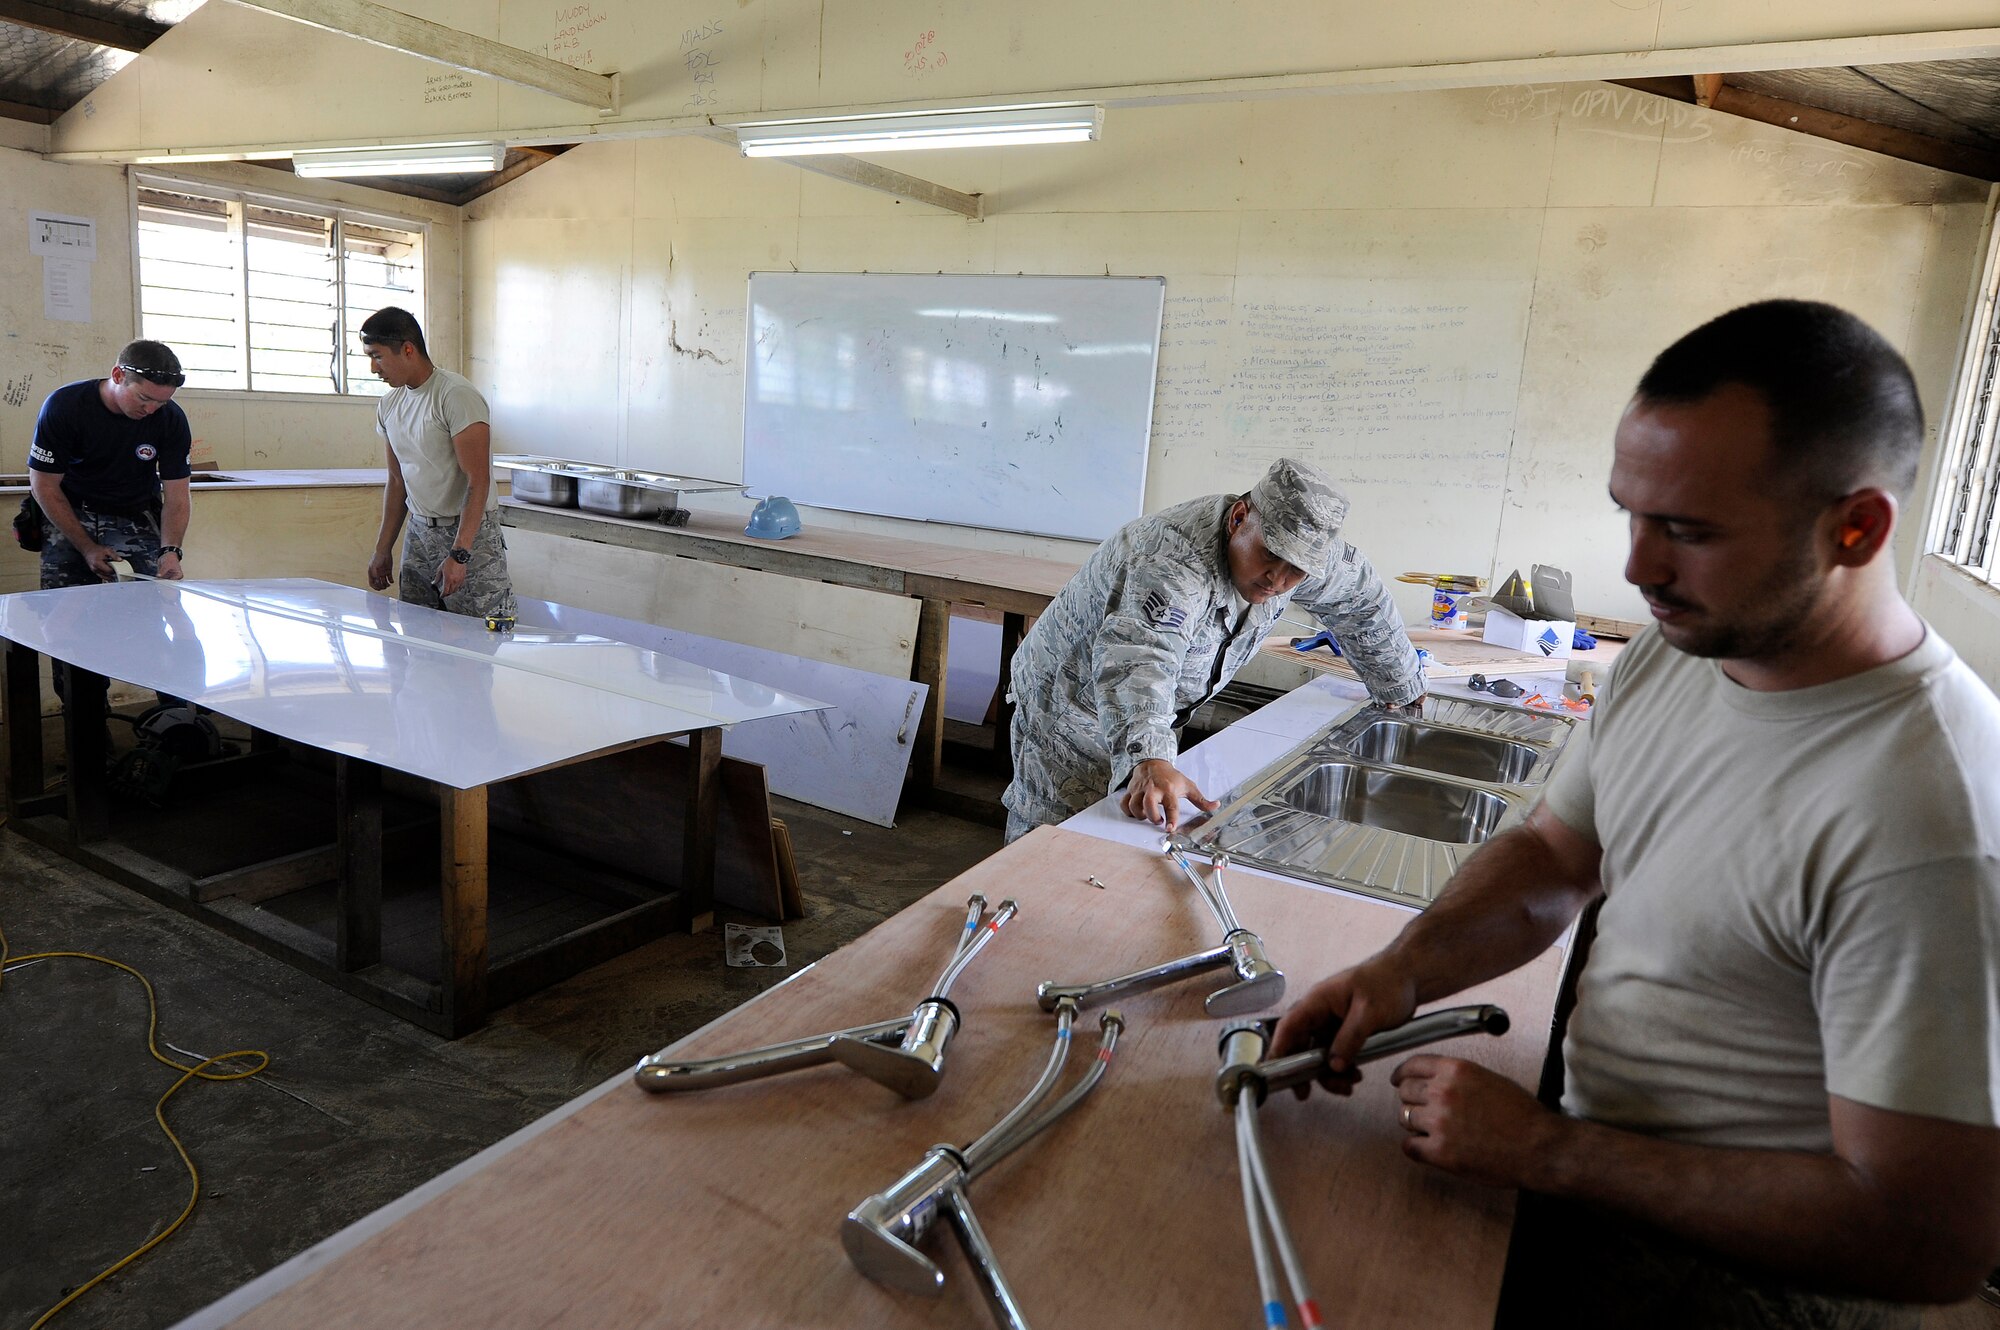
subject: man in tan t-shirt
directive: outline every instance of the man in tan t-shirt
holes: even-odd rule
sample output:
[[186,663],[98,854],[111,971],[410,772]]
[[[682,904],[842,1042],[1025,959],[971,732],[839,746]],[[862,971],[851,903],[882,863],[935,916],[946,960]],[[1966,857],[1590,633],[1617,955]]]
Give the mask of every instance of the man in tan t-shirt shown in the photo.
[[[1915,386],[1901,357],[1861,321],[1827,305],[1777,300],[1736,310],[1691,333],[1655,360],[1618,426],[1609,491],[1631,528],[1626,579],[1641,589],[1658,624],[1621,656],[1608,689],[1527,822],[1475,853],[1436,902],[1380,954],[1315,986],[1279,1026],[1278,1053],[1331,1039],[1336,1060],[1418,1007],[1534,960],[1593,902],[1602,902],[1563,1047],[1566,1082],[1560,1112],[1474,1062],[1425,1054],[1394,1070],[1407,1155],[1464,1178],[1525,1190],[1501,1301],[1499,1326],[1916,1326],[1917,1305],[1970,1295],[2000,1256],[2000,701],[1900,597],[1888,548],[1914,479],[1924,431]],[[1352,1086],[1352,1065],[1327,1075],[1329,1089]]]
[[369,585],[380,592],[390,585],[394,544],[407,516],[409,524],[397,594],[404,601],[511,624],[516,607],[503,544],[493,511],[498,503],[492,476],[487,403],[471,382],[430,362],[418,320],[400,308],[386,307],[365,319],[359,333],[373,370],[392,390],[378,403],[377,430],[385,440],[388,475],[382,520],[368,574]]

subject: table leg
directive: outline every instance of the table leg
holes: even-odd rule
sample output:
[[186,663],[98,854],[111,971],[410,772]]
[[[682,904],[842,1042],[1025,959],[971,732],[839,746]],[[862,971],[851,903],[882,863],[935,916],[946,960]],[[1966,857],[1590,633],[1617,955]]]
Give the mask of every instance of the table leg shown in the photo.
[[339,970],[350,972],[370,967],[381,961],[381,911],[383,860],[382,821],[382,769],[377,764],[345,756],[336,756],[337,880],[336,960]]
[[690,732],[687,737],[689,757],[687,803],[684,812],[684,834],[681,889],[685,895],[688,927],[690,933],[704,932],[714,925],[714,890],[720,798],[721,729],[713,727]]
[[6,729],[8,760],[6,806],[10,817],[21,817],[20,801],[42,795],[46,787],[42,735],[40,668],[40,653],[9,641],[4,652],[4,688],[0,690],[0,725]]
[[998,705],[995,726],[995,753],[998,769],[1011,781],[1013,774],[1011,751],[1011,729],[1016,705],[1010,700],[1012,663],[1025,632],[1026,615],[1008,612],[1003,614],[999,674]]
[[909,779],[918,790],[936,788],[941,770],[944,727],[944,700],[951,603],[943,599],[925,598],[921,602],[912,680],[928,685],[928,690],[917,733],[917,747],[911,761]]
[[442,953],[440,973],[444,1017],[452,1039],[484,1024],[487,1001],[488,945],[488,792],[485,786],[462,790],[439,786]]
[[63,716],[68,773],[66,785],[70,836],[74,843],[88,843],[104,839],[109,833],[109,796],[106,766],[108,760],[107,707],[108,681],[104,675],[72,666],[68,669]]

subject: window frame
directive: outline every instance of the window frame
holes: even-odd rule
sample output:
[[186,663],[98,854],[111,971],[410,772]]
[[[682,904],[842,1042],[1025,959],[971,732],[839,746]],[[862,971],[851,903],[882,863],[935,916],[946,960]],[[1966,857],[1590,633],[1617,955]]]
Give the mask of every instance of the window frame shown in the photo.
[[[344,309],[347,279],[343,245],[343,227],[349,223],[392,228],[421,235],[423,248],[423,309],[413,311],[426,331],[430,325],[432,225],[428,220],[297,196],[232,186],[166,172],[137,168],[127,171],[129,231],[132,260],[132,328],[143,329],[143,286],[138,193],[142,187],[158,187],[239,206],[259,205],[327,217],[333,221],[333,244],[336,257],[336,308]],[[178,392],[183,397],[226,401],[374,403],[381,395],[345,391],[320,393],[283,389],[223,388],[185,385]],[[247,236],[239,229],[236,237],[239,256],[245,251]],[[343,366],[346,362],[346,346],[336,346],[333,351]]]
[[1996,224],[1996,208],[2000,208],[2000,187],[1991,193],[1980,244],[1980,265],[1965,318],[1948,404],[1939,421],[1937,458],[1929,492],[1923,496],[1926,512],[1920,554],[1936,556],[1986,584],[2000,586],[2000,224]]

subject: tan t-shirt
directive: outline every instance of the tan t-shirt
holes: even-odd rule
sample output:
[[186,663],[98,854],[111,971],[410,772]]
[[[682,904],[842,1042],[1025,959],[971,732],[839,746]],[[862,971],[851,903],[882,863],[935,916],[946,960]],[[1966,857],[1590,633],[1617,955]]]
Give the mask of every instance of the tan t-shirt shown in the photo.
[[[378,402],[378,432],[388,441],[402,470],[410,508],[423,516],[449,518],[462,513],[468,492],[468,479],[458,462],[451,440],[471,425],[490,421],[487,403],[477,389],[461,375],[436,367],[421,386],[393,389]],[[492,511],[498,503],[490,471],[484,511]]]
[[1602,846],[1606,896],[1565,1045],[1568,1111],[1607,1124],[1706,1145],[1829,1151],[1829,1093],[1871,1106],[1990,1126],[2000,1117],[2000,703],[1934,631],[1906,658],[1836,683],[1782,692],[1751,692],[1648,631],[1620,657],[1608,693],[1545,794],[1552,813]]

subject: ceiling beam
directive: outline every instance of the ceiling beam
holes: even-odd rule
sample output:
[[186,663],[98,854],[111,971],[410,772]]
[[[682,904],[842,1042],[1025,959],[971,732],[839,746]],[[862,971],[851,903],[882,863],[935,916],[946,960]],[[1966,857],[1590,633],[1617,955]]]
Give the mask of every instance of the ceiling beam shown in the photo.
[[100,46],[133,52],[142,51],[167,30],[166,26],[132,18],[109,19],[74,13],[30,0],[0,0],[0,21]]
[[[1715,110],[1797,132],[1991,182],[2000,180],[2000,153],[1968,146],[1723,84],[1716,91],[1712,105]],[[1622,85],[1681,101],[1693,101],[1696,95],[1690,85],[1678,79],[1648,79],[1615,81]]]
[[1703,107],[1712,107],[1716,97],[1724,85],[1722,74],[1697,74],[1692,75],[1696,104]]
[[364,0],[232,0],[238,4],[323,30],[476,74],[536,90],[604,113],[618,110],[618,76],[591,72],[539,55],[425,20]]
[[[848,155],[840,154],[813,154],[794,157],[775,157],[766,160],[781,161],[801,169],[947,210],[975,221],[984,220],[982,194],[962,192]],[[724,129],[700,135],[738,152],[741,148],[735,135]]]
[[0,100],[0,117],[44,125],[52,124],[59,113],[52,109],[9,101]]
[[461,207],[555,158],[558,152],[536,147],[520,147],[509,150],[519,156],[519,160],[484,178],[456,195],[452,201]]

